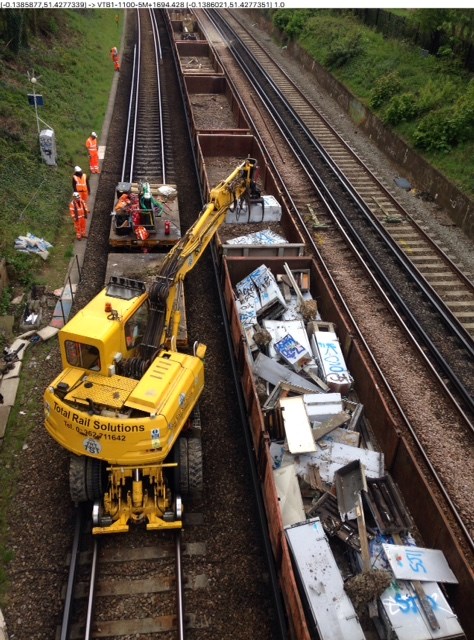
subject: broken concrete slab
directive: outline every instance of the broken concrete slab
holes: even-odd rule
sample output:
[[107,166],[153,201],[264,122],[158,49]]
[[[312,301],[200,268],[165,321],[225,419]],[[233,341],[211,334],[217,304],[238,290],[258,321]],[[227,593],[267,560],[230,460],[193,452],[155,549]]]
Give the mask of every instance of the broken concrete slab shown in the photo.
[[2,379],[0,386],[0,392],[3,397],[3,406],[13,406],[15,403],[16,396],[20,380],[19,376],[14,378]]
[[11,409],[11,406],[0,405],[0,439],[4,438],[9,417]]
[[21,367],[21,363],[20,361],[16,361],[11,363],[10,364],[11,368],[3,374],[3,376],[2,380],[4,380],[12,378],[17,377],[20,375]]
[[55,336],[59,332],[59,328],[51,326],[47,326],[42,329],[36,332],[39,337],[44,341],[46,341]]
[[31,337],[36,334],[36,329],[32,329],[25,332],[18,336],[17,337],[18,339],[25,340]]

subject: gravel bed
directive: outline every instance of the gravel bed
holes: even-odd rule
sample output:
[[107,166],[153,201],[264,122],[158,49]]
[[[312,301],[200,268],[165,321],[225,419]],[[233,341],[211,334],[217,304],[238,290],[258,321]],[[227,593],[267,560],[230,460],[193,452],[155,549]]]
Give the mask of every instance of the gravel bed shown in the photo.
[[[354,277],[353,269],[341,259],[340,244],[333,239],[330,232],[319,231],[315,239],[321,255],[346,301],[370,348],[377,358],[380,367],[417,434],[431,455],[433,464],[448,489],[451,498],[463,516],[464,521],[472,536],[474,520],[471,495],[474,490],[474,471],[472,463],[472,435],[467,435],[457,413],[443,395],[420,356],[415,353],[391,317],[383,310],[379,299],[364,280]],[[372,143],[361,135],[355,133],[356,129],[347,123],[347,117],[329,97],[323,95],[311,80],[311,75],[290,62],[283,51],[266,35],[259,30],[258,37],[264,41],[273,58],[283,63],[295,83],[304,88],[307,98],[321,107],[329,121],[340,130],[340,123],[344,123],[345,131],[341,132],[360,156],[370,157],[372,169],[386,184],[394,184],[394,179],[402,174],[401,169],[386,161]],[[282,158],[285,142],[270,121],[264,121],[254,101],[249,99],[246,106],[277,169],[284,178],[290,195],[298,193],[304,188],[304,179],[298,166],[286,157]],[[413,216],[421,220],[436,238],[443,233],[443,226],[428,223],[433,212],[437,212],[438,218],[446,222],[447,214],[433,204],[393,189]],[[447,228],[455,235],[444,234],[443,243],[466,269],[472,265],[472,243],[461,231],[450,224]],[[243,101],[251,92],[247,81],[242,79],[234,62],[223,47],[218,51]],[[462,541],[457,524],[452,521],[453,530],[458,532]],[[466,548],[467,557],[472,557],[472,552]],[[439,496],[438,490],[433,485],[432,490]],[[405,436],[411,441],[411,435],[406,431]]]
[[[261,534],[258,524],[255,501],[249,485],[244,436],[238,419],[232,377],[225,354],[227,349],[211,260],[208,251],[185,280],[186,312],[191,344],[198,339],[207,344],[206,369],[207,385],[199,406],[203,425],[204,500],[186,505],[189,510],[199,512],[203,519],[203,526],[185,528],[183,542],[204,542],[207,551],[204,560],[184,561],[184,574],[190,571],[204,573],[208,579],[208,588],[188,593],[186,601],[187,610],[198,613],[208,622],[204,628],[189,631],[188,638],[202,640],[249,640],[257,631],[262,640],[276,638],[275,621]],[[25,405],[19,407],[34,426],[23,450],[16,461],[21,478],[9,515],[9,540],[14,556],[7,569],[11,585],[4,613],[10,640],[52,640],[62,617],[61,593],[67,581],[66,560],[73,534],[73,515],[68,486],[68,456],[47,434],[43,425],[42,392],[60,370],[60,361],[56,341],[52,341],[33,350],[35,387]],[[82,279],[73,309],[74,314],[103,287],[107,260],[110,210],[121,169],[123,140],[126,123],[134,30],[129,26],[115,107],[89,234]],[[178,89],[168,66],[165,70],[169,109],[174,115],[173,155],[178,193],[187,195],[180,198],[180,210],[183,232],[193,223],[202,205],[189,143],[181,133],[186,130]],[[110,602],[109,619],[122,615],[120,600]],[[157,607],[157,595],[150,600]],[[149,601],[144,603],[150,612],[152,608]]]
[[[185,280],[187,319],[192,343],[197,338],[207,344],[207,385],[200,406],[203,426],[204,470],[204,500],[190,504],[190,509],[203,514],[203,526],[186,528],[183,540],[206,542],[207,556],[189,567],[207,573],[210,588],[188,595],[189,611],[199,611],[208,619],[209,627],[189,632],[190,640],[247,640],[258,635],[261,640],[276,638],[274,607],[268,589],[268,577],[254,499],[250,493],[244,438],[239,424],[232,378],[228,370],[223,326],[209,251]],[[55,340],[30,350],[25,358],[24,375],[31,383],[31,392],[18,408],[34,427],[21,452],[12,463],[19,469],[19,481],[9,515],[9,544],[14,556],[7,569],[12,585],[4,612],[10,640],[51,640],[61,619],[61,593],[68,575],[65,562],[72,535],[72,512],[67,483],[68,455],[52,441],[43,428],[42,391],[60,369],[59,355]],[[325,236],[323,251],[338,284],[411,419],[426,426],[425,439],[441,463],[447,459],[446,478],[461,491],[460,507],[469,523],[473,526],[472,497],[474,486],[472,463],[444,446],[455,438],[456,427],[439,398],[424,383],[424,373],[416,356],[407,355],[406,345],[396,328],[379,322],[379,303],[364,286],[351,280],[350,268],[339,263],[331,252],[330,236]],[[75,302],[75,312],[102,287],[105,272],[110,206],[121,165],[122,134],[125,129],[125,107],[130,81],[127,76],[135,34],[128,34],[113,122],[91,226],[82,282]],[[289,58],[271,38],[259,30],[259,36],[275,57],[281,59],[296,82],[300,83],[358,153],[390,185],[401,172],[350,121],[333,100],[321,92],[311,77]],[[395,187],[396,196],[411,213],[442,241],[465,268],[474,274],[474,254],[471,241],[450,222],[447,212]],[[180,202],[184,229],[192,223],[201,207],[189,146],[178,134],[173,139],[178,191],[187,195]],[[180,107],[176,106],[176,132],[185,130]],[[110,617],[120,609],[120,601],[116,601]],[[178,104],[177,89],[169,104]],[[152,600],[145,604],[150,611],[156,603]]]

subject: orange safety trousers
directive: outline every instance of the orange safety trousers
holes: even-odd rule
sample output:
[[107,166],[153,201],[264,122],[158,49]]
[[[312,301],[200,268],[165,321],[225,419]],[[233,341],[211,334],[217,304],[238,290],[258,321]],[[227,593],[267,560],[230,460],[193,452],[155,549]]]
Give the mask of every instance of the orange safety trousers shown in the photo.
[[114,67],[115,71],[120,71],[120,63],[118,57],[114,60]]
[[88,150],[89,158],[90,169],[91,173],[100,173],[99,162],[98,143],[97,139],[90,137],[86,142],[86,146]]
[[87,185],[87,181],[86,176],[84,173],[81,177],[74,175],[75,189],[80,195],[83,202],[87,203],[89,195]]
[[77,239],[82,239],[80,238],[86,237],[86,220],[88,212],[88,209],[85,203],[80,199],[75,199],[70,203],[69,208],[70,214],[74,224]]

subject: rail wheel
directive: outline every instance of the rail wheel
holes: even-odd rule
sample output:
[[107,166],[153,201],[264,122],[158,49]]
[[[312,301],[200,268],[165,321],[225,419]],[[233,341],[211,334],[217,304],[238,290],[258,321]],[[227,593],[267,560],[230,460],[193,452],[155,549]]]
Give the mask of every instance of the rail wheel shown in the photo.
[[99,500],[103,497],[104,489],[104,468],[102,462],[96,459],[85,456],[77,456],[72,454],[70,458],[69,476],[70,494],[73,502],[78,503]]
[[202,450],[201,438],[193,437],[187,438],[183,437],[178,440],[179,452],[180,484],[181,494],[193,497],[200,497],[203,489],[203,477]]

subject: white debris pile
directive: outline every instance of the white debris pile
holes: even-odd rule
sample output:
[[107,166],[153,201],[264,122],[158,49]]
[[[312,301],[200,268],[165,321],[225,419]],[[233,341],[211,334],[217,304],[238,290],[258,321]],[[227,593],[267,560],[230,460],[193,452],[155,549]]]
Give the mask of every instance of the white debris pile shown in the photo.
[[15,241],[15,249],[20,252],[25,253],[31,253],[38,254],[44,261],[49,257],[49,251],[54,247],[49,242],[28,232],[26,236],[18,236]]
[[[310,284],[310,269],[291,269],[285,262],[282,273],[275,275],[263,264],[235,284],[236,304],[250,354],[255,387],[269,437],[269,452],[281,516],[297,572],[308,596],[308,606],[313,612],[320,640],[334,640],[334,616],[326,614],[337,603],[347,614],[338,616],[338,637],[356,639],[365,638],[353,609],[359,613],[366,608],[388,638],[395,628],[400,640],[412,640],[412,626],[416,627],[419,640],[431,640],[433,628],[439,630],[438,638],[450,638],[463,631],[436,583],[454,581],[441,553],[416,547],[393,547],[409,539],[413,523],[396,486],[386,469],[384,457],[370,440],[370,425],[357,395],[356,384],[348,369],[335,324],[323,320]],[[348,593],[339,574],[347,571],[347,566],[338,567],[331,542],[345,543],[345,554],[355,579],[352,592]],[[380,559],[384,555],[389,558],[392,551],[401,555],[401,548],[409,558],[406,562],[413,570],[405,574]],[[415,597],[423,599],[424,607],[411,604]],[[433,572],[428,571],[428,561],[432,556]],[[403,593],[403,602],[397,603],[397,593]],[[320,566],[324,567],[322,574],[316,578]],[[306,569],[314,564],[313,568],[306,576]],[[373,578],[383,578],[377,585]]]
[[273,245],[288,244],[287,240],[269,229],[264,229],[266,230],[259,231],[227,240],[226,243],[236,245]]

